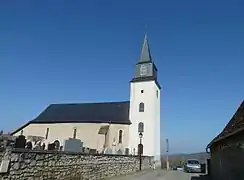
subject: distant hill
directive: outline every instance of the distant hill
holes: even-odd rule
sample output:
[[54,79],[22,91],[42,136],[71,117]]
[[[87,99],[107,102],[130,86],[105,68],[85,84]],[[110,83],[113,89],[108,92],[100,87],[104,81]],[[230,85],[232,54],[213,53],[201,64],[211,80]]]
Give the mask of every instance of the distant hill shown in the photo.
[[[186,160],[191,159],[196,159],[200,161],[200,163],[205,163],[208,158],[210,157],[208,153],[204,152],[200,152],[198,153],[182,154],[172,154],[168,156],[170,165],[173,166],[182,165]],[[163,155],[161,158],[164,163],[166,160],[166,155]]]

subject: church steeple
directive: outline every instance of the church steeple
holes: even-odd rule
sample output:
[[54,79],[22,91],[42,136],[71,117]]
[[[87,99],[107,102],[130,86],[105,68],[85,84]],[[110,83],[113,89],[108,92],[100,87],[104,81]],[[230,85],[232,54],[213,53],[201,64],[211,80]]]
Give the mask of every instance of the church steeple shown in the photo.
[[147,34],[145,34],[143,43],[142,50],[140,46],[139,52],[138,59],[135,65],[135,73],[133,78],[130,83],[130,118],[131,124],[129,128],[129,133],[130,137],[128,145],[129,150],[133,155],[133,152],[138,152],[138,144],[139,140],[138,135],[138,127],[142,122],[146,132],[143,135],[142,143],[144,147],[143,148],[143,155],[149,156],[153,156],[155,161],[159,160],[160,154],[160,91],[160,86],[157,80],[157,69],[152,59]]
[[[136,65],[135,69],[135,73],[134,77],[131,82],[152,81],[152,80],[155,81],[158,85],[157,78],[157,69],[152,59],[150,48],[148,40],[147,33],[146,33],[144,37],[144,39],[141,51],[140,57]],[[158,84],[159,88],[161,87]]]
[[140,63],[145,62],[152,62],[151,54],[149,45],[147,35],[147,33],[145,33],[144,40],[141,52],[141,55],[139,61]]

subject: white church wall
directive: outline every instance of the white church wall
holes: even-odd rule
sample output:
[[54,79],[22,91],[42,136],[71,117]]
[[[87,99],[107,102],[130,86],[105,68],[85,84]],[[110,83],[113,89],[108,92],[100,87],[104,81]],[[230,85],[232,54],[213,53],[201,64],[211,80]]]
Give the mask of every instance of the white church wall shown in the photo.
[[[51,143],[56,140],[59,140],[62,147],[64,140],[65,140],[69,138],[73,138],[74,130],[75,128],[76,130],[76,139],[80,139],[83,143],[83,146],[86,147],[100,151],[102,150],[105,142],[105,135],[98,134],[98,132],[101,126],[110,125],[108,124],[102,123],[98,124],[92,123],[59,123],[55,124],[30,124],[12,135],[16,136],[20,135],[22,130],[23,130],[23,135],[27,137],[30,136],[40,136],[44,138],[44,142],[47,143]],[[112,124],[110,127],[108,140],[109,140],[108,144],[111,149],[112,145],[113,138],[115,138],[118,143],[119,130],[123,130],[123,146],[127,145],[128,143],[128,125],[121,125]],[[45,139],[46,136],[47,128],[49,128],[47,139]]]
[[[122,125],[116,124],[112,124],[110,128],[109,137],[109,147],[112,147],[113,141],[116,145],[116,150],[117,150],[121,149],[124,153],[124,148],[128,147],[129,139],[129,125]],[[122,130],[122,143],[119,143],[119,131]]]

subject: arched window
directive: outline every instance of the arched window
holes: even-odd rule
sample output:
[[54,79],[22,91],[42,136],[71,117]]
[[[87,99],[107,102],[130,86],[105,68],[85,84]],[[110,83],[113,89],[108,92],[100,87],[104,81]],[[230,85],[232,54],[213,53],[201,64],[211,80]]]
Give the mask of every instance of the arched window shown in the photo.
[[143,133],[144,131],[144,123],[142,122],[141,121],[138,125],[138,131],[139,133]]
[[139,112],[144,112],[144,103],[141,102],[139,105]]
[[119,143],[122,143],[122,139],[123,131],[121,129],[119,132]]

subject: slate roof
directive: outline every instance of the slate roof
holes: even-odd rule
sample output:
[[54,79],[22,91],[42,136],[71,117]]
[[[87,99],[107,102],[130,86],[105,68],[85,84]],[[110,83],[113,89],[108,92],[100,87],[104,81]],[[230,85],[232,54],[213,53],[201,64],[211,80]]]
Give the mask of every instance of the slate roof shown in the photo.
[[[144,37],[144,39],[141,52],[140,57],[140,58],[137,63],[137,65],[140,64],[148,63],[152,63],[153,67],[153,70],[154,68],[157,72],[157,68],[155,64],[152,59],[151,52],[148,39],[147,34],[147,32]],[[155,74],[152,76],[148,76],[144,77],[146,76],[140,77],[135,77],[129,82],[136,82],[151,81],[155,81],[155,82],[160,90],[161,88],[161,87],[158,82],[157,80],[157,76],[155,76]]]
[[243,101],[229,122],[225,127],[221,133],[217,136],[209,143],[207,147],[211,147],[214,144],[220,141],[236,134],[244,131],[244,101]]
[[144,39],[143,45],[142,48],[141,55],[139,61],[139,63],[150,62],[152,62],[152,60],[150,48],[147,36],[147,34],[145,34]]
[[12,133],[13,134],[17,132],[21,129],[30,124],[53,123],[100,123],[123,124],[131,124],[129,117],[129,109],[130,105],[129,101],[125,101],[121,102],[113,102],[91,103],[87,103],[65,104],[52,104],[50,105],[34,119],[29,122]]

